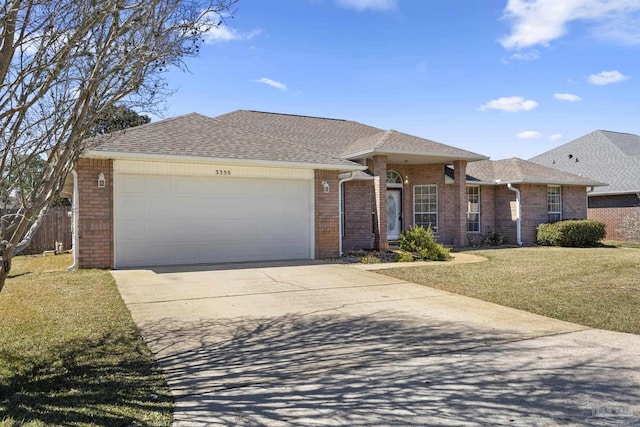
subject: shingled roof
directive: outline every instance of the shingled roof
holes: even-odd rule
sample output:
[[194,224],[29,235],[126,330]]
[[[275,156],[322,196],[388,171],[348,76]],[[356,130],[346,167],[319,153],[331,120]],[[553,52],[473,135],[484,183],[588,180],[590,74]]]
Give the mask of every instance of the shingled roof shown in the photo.
[[94,154],[133,154],[157,156],[191,156],[209,158],[299,163],[328,166],[350,170],[362,169],[361,165],[349,160],[358,160],[368,153],[387,154],[391,163],[397,155],[411,156],[424,162],[441,162],[462,159],[473,161],[488,158],[475,153],[396,131],[387,131],[353,121],[294,115],[240,110],[213,118],[194,113],[133,128],[106,138],[90,151]]
[[485,183],[518,183],[541,184],[571,185],[592,187],[603,186],[607,185],[601,182],[544,166],[518,158],[513,158],[495,161],[488,160],[470,163],[467,166],[467,181],[471,182],[475,181]]
[[116,158],[124,154],[156,157],[171,156],[185,158],[204,158],[234,160],[249,160],[282,163],[302,163],[348,170],[363,169],[360,165],[323,152],[303,146],[292,141],[240,127],[216,118],[212,118],[195,113],[185,115],[128,129],[93,140],[89,154]]
[[598,188],[588,196],[615,194],[636,193],[640,192],[640,136],[634,134],[597,130],[532,158],[530,160],[536,163],[600,181],[608,183],[608,187]]

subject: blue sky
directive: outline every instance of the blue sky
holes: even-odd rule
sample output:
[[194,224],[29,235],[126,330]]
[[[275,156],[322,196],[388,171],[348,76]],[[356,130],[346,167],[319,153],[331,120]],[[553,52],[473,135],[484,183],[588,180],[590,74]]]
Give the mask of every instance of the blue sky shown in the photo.
[[347,119],[386,129],[394,129],[487,155],[495,160],[512,157],[528,158],[597,129],[640,134],[640,0],[238,0],[235,14],[222,26],[206,35],[207,42],[198,58],[187,60],[189,72],[171,71],[166,79],[177,92],[168,99],[166,118],[192,112],[213,116],[240,109]]

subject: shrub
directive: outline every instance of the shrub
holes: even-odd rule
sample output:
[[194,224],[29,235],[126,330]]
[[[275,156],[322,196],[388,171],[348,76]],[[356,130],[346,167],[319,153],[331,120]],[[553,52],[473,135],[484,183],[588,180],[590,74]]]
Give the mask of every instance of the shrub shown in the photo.
[[414,260],[414,256],[412,253],[404,251],[396,251],[396,262],[413,262]]
[[568,220],[559,222],[540,224],[537,228],[537,242],[541,245],[571,247],[591,247],[596,246],[606,236],[605,224],[601,222],[592,220]]
[[407,231],[402,231],[399,241],[399,248],[404,251],[409,252],[419,259],[438,261],[446,260],[450,258],[449,249],[436,242],[432,229],[430,227],[426,229],[421,226],[416,226]]
[[499,246],[504,244],[505,240],[504,241],[504,236],[499,231],[493,230],[489,232],[489,233],[485,238],[483,242],[484,246]]

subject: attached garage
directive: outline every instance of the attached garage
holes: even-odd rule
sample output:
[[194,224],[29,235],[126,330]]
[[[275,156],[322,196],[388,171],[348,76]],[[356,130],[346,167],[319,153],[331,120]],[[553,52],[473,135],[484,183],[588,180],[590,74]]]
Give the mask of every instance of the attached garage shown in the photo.
[[116,268],[142,266],[294,259],[314,258],[313,187],[313,170],[220,165],[143,162],[122,160],[114,162],[114,243]]

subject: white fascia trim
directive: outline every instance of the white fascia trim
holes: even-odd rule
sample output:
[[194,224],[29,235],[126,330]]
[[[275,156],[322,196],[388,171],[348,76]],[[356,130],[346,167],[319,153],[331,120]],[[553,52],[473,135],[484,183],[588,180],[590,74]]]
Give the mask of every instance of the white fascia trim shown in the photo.
[[454,154],[446,152],[424,152],[400,150],[387,150],[369,149],[358,152],[349,154],[343,157],[347,159],[352,158],[357,158],[369,154],[396,154],[416,156],[456,158],[456,159],[477,161],[490,159],[489,157],[480,155],[468,154],[469,155],[461,154]]
[[593,187],[602,186],[606,186],[609,184],[597,183],[579,183],[568,181],[546,180],[507,180],[503,181],[501,180],[496,181],[486,182],[487,184],[500,185],[504,185],[508,183],[515,184],[528,184],[551,185],[576,186]]
[[592,192],[588,193],[588,197],[606,196],[621,195],[637,195],[639,191],[628,190],[630,191],[599,192]]
[[276,167],[306,169],[316,169],[327,170],[347,171],[367,170],[366,166],[353,163],[353,165],[324,164],[320,163],[292,162],[243,159],[214,158],[210,157],[169,155],[159,154],[123,153],[119,152],[93,151],[89,150],[81,156],[87,158],[123,160],[157,161],[189,163],[226,164],[270,167]]

